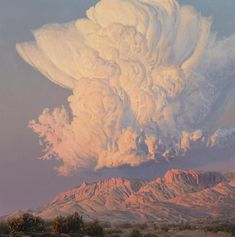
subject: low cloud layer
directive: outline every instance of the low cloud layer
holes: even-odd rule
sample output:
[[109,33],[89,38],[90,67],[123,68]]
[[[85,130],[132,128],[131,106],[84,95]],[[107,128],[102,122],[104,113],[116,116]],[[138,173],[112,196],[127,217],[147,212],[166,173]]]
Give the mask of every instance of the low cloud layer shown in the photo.
[[42,73],[53,82],[72,91],[72,95],[68,98],[70,105],[70,110],[63,107],[52,110],[45,109],[36,121],[31,121],[30,126],[39,136],[45,148],[44,159],[58,158],[63,164],[56,168],[60,174],[66,175],[83,167],[91,167],[98,169],[106,167],[111,168],[125,165],[136,166],[150,160],[165,159],[173,158],[184,154],[191,149],[198,149],[202,146],[210,149],[228,139],[230,143],[234,142],[235,126],[220,129],[216,125],[234,100],[235,52],[235,35],[221,41],[216,41],[216,36],[210,31],[211,19],[201,16],[192,6],[181,6],[174,0],[102,0],[87,11],[87,18],[82,19],[62,25],[56,24],[48,25],[34,31],[35,41],[16,45],[17,49],[22,58]]

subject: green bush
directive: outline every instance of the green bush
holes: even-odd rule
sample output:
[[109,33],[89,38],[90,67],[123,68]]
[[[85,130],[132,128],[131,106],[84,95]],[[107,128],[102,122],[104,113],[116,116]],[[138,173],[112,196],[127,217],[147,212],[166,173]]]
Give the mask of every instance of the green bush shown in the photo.
[[143,236],[145,237],[158,237],[158,235],[150,233],[148,233]]
[[141,237],[141,234],[139,230],[137,229],[133,229],[131,234],[130,237]]
[[27,213],[24,213],[23,215],[17,218],[15,217],[9,219],[7,225],[8,223],[9,232],[12,233],[22,232],[25,233],[41,233],[45,232],[45,223],[43,219],[39,217],[36,217],[31,214]]
[[115,226],[118,228],[123,229],[128,229],[133,228],[133,225],[130,223],[121,223]]
[[118,228],[117,228],[113,229],[111,229],[106,232],[108,234],[119,234],[124,232],[120,229]]
[[9,234],[10,230],[9,232],[9,228],[6,222],[1,222],[0,225],[0,234]]
[[84,231],[84,223],[82,218],[76,211],[75,213],[65,218],[65,225],[68,231],[68,233],[77,233],[82,234]]
[[86,227],[85,232],[87,235],[101,237],[105,236],[104,234],[104,230],[102,226],[100,225],[98,221],[94,221],[94,222],[86,224]]
[[59,216],[55,218],[52,223],[53,231],[54,233],[59,234],[63,233],[67,233],[67,230],[65,228],[64,221],[64,217],[60,216]]
[[213,233],[221,232],[225,232],[229,233],[233,236],[235,236],[235,224],[231,223],[223,223],[225,224],[221,224],[206,226],[204,227],[204,231],[209,232],[215,232]]
[[166,232],[170,231],[169,230],[169,226],[165,225],[161,226],[161,231]]
[[52,223],[54,233],[59,234],[73,233],[82,234],[84,233],[84,223],[81,216],[76,212],[75,213],[66,217],[59,216],[54,219]]
[[182,224],[178,224],[176,227],[177,229],[181,231],[184,230],[192,230],[196,228],[191,225],[187,223],[180,223]]
[[147,228],[148,227],[147,223],[138,223],[140,224],[135,224],[134,227],[135,229],[139,229],[143,230]]

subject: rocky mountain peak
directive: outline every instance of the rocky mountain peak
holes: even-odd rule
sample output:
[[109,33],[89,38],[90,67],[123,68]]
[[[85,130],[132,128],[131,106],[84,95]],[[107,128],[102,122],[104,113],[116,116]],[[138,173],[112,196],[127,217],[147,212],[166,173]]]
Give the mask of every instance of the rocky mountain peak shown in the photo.
[[95,219],[117,222],[121,221],[150,220],[166,220],[175,221],[184,220],[202,218],[215,215],[219,216],[234,208],[235,196],[235,182],[231,175],[224,176],[217,172],[202,172],[195,170],[187,170],[171,169],[161,178],[151,181],[147,181],[117,177],[109,178],[91,183],[82,183],[79,187],[72,189],[57,196],[51,203],[40,209],[33,211],[34,214],[49,219],[59,215],[67,215],[77,211],[85,218],[90,220]]
[[186,184],[194,186],[199,186],[204,188],[213,186],[217,184],[226,180],[223,176],[223,175],[217,172],[200,172],[196,170],[186,170],[172,169],[167,171],[162,180],[167,184],[175,183],[177,184],[181,183],[182,184]]

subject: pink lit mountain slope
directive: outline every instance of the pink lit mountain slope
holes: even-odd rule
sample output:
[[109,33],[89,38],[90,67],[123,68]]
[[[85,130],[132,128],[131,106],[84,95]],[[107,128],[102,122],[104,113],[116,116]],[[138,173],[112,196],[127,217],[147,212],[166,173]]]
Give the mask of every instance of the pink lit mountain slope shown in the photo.
[[207,172],[203,173],[198,171],[190,170],[185,171],[173,169],[167,172],[163,178],[159,178],[153,181],[144,181],[131,179],[117,178],[112,178],[89,184],[85,183],[78,187],[63,193],[54,198],[54,200],[46,206],[32,213],[47,218],[52,218],[58,215],[66,215],[77,211],[87,219],[98,219],[104,221],[118,222],[123,221],[146,221],[150,220],[157,221],[171,221],[194,220],[207,217],[235,217],[235,180],[233,175],[225,176],[216,172]]

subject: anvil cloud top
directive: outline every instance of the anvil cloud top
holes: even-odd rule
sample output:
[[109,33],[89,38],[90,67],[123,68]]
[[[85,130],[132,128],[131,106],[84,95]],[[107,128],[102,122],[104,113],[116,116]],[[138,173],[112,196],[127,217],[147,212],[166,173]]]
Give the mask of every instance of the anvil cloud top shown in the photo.
[[192,144],[196,143],[209,148],[218,145],[219,141],[228,137],[233,141],[234,137],[235,126],[220,128],[216,126],[217,122],[234,99],[234,79],[235,73],[232,65],[235,65],[235,35],[221,41],[216,41],[216,35],[210,32],[211,19],[203,16],[190,6],[181,6],[174,0],[102,0],[87,11],[87,17],[82,19],[62,25],[56,24],[47,25],[34,32],[35,41],[16,45],[18,52],[27,62],[39,70],[49,79],[59,85],[71,89],[73,93],[69,98],[71,113],[64,108],[56,108],[52,111],[45,109],[37,121],[30,122],[30,126],[38,134],[45,146],[44,160],[55,156],[62,161],[62,165],[58,168],[58,172],[65,175],[82,167],[109,168],[125,165],[135,166],[147,161],[157,159],[161,157],[166,158],[179,156],[191,148]]

